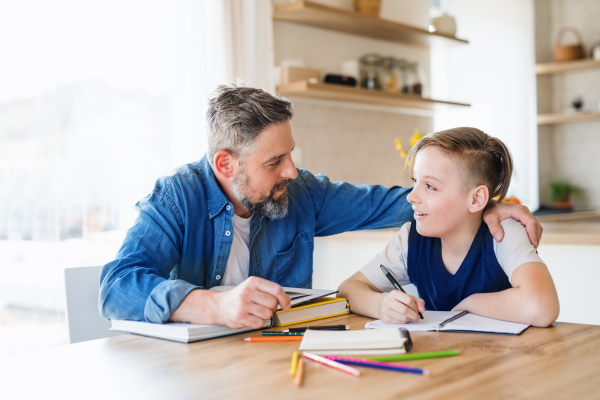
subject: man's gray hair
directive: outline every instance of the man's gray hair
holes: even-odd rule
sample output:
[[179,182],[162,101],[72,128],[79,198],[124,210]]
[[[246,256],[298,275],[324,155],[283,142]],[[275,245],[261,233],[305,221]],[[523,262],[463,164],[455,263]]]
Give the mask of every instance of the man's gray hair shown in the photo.
[[252,153],[254,149],[254,141],[261,132],[271,125],[283,123],[291,120],[293,113],[292,103],[284,97],[271,94],[258,88],[249,87],[242,85],[231,84],[218,86],[209,102],[209,106],[206,116],[208,131],[208,150],[207,155],[209,163],[213,166],[215,154],[222,150],[229,152],[235,157],[243,159]]

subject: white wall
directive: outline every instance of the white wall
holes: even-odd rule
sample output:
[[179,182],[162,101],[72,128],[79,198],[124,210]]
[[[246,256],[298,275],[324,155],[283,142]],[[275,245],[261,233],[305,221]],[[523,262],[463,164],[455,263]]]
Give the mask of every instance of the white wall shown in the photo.
[[570,245],[541,245],[537,251],[547,265],[553,278],[559,296],[561,311],[558,320],[562,322],[568,322],[600,325],[600,312],[598,308],[600,301],[600,291],[598,287],[600,280],[600,246]]
[[515,164],[515,171],[508,195],[515,195],[532,209],[538,208],[537,134],[534,66],[535,62],[533,0],[482,1],[478,0],[448,0],[444,3],[448,12],[456,18],[458,31],[456,36],[470,40],[468,46],[458,46],[447,49],[434,49],[431,56],[431,76],[433,97],[454,99],[471,103],[470,108],[440,110],[434,117],[434,131],[461,126],[473,126],[504,141],[512,153]]

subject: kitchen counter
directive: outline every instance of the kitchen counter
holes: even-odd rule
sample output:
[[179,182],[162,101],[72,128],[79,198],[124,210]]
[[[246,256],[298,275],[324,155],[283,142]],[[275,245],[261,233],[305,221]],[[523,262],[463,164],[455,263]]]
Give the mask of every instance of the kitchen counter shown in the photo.
[[[600,245],[600,216],[590,216],[590,218],[583,220],[579,219],[571,220],[564,220],[540,218],[544,230],[542,238],[542,244],[565,244],[588,245]],[[347,241],[391,241],[397,233],[399,229],[386,229],[384,230],[372,230],[349,232],[329,237],[317,238],[318,241],[326,240]]]

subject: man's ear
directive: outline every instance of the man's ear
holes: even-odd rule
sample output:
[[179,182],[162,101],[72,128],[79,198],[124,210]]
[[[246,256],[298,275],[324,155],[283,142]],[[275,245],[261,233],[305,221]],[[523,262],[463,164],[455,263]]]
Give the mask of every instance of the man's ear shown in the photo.
[[469,208],[469,212],[474,213],[478,212],[486,208],[489,198],[489,190],[485,185],[481,185],[470,191],[469,196],[470,205]]
[[214,159],[214,164],[215,172],[224,178],[232,178],[234,174],[234,164],[236,160],[234,156],[230,153],[224,150],[222,150],[215,154]]

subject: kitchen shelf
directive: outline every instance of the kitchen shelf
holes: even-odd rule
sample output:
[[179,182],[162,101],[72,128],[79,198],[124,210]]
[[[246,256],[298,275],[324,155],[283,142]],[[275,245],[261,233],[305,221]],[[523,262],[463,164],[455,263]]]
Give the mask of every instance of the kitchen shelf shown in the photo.
[[273,17],[274,20],[294,23],[366,37],[393,42],[425,47],[438,46],[445,46],[457,44],[467,44],[468,41],[454,37],[430,32],[426,30],[394,22],[381,19],[377,17],[326,6],[308,1],[296,0],[296,1],[275,6]]
[[579,70],[589,69],[600,68],[600,60],[588,59],[579,60],[556,62],[536,64],[535,70],[537,75],[549,74],[565,72]]
[[537,118],[538,125],[545,125],[584,121],[600,119],[600,112],[579,112],[581,113],[565,114],[539,114]]
[[309,83],[306,81],[298,81],[285,84],[277,87],[277,92],[286,96],[295,96],[329,100],[349,102],[407,108],[430,110],[442,105],[460,106],[469,107],[470,104],[446,101],[435,100],[414,95],[400,94],[393,94],[380,91],[371,90],[341,85],[320,83]]

